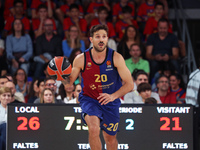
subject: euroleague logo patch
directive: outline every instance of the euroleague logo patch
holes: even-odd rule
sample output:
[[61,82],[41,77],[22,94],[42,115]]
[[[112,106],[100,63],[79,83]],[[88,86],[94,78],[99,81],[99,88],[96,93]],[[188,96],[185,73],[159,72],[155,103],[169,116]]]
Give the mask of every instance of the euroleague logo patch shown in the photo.
[[111,61],[109,59],[106,63],[107,67],[106,71],[110,71],[113,70],[111,63]]
[[107,68],[111,68],[111,61],[109,60],[105,63],[107,64]]

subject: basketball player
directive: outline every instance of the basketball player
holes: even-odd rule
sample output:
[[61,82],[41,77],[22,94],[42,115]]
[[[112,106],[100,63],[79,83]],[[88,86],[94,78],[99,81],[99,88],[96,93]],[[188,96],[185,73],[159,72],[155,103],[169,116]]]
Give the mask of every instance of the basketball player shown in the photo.
[[[100,25],[93,26],[90,30],[90,40],[93,45],[93,47],[87,50],[83,53],[78,55],[73,62],[73,66],[71,74],[69,77],[71,85],[76,80],[80,72],[82,76],[82,91],[79,95],[79,99],[82,110],[82,117],[85,122],[88,126],[89,130],[89,141],[91,150],[101,150],[102,148],[100,138],[100,128],[102,129],[104,139],[106,144],[107,150],[117,150],[118,142],[116,138],[116,134],[118,130],[119,119],[119,115],[120,97],[124,95],[133,89],[133,83],[130,71],[128,69],[125,64],[123,57],[118,53],[114,51],[107,47],[108,37],[108,30],[107,26],[98,24]],[[122,86],[121,79],[124,83]]]

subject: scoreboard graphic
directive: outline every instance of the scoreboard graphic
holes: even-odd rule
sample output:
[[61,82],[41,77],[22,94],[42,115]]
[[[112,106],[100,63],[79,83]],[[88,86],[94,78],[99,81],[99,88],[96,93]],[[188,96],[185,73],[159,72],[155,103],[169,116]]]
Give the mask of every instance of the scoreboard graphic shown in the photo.
[[[71,150],[90,149],[88,141],[88,128],[81,119],[81,108],[76,104],[60,105],[54,104],[50,105],[38,104],[21,104],[17,105],[9,104],[8,109],[7,136],[7,150],[27,150],[31,149],[40,150]],[[162,104],[158,105],[142,105],[122,104],[119,109],[120,115],[119,132],[117,133],[118,145],[118,149],[135,150],[163,150],[167,149],[188,150],[193,150],[193,106],[189,105],[166,105]],[[106,146],[103,139],[101,134],[102,148],[106,150]]]

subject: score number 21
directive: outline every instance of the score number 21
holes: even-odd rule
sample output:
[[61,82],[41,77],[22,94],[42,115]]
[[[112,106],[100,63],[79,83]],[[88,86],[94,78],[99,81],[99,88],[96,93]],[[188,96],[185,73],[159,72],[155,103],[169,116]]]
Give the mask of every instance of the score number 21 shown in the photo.
[[[160,130],[165,131],[169,131],[170,129],[169,124],[170,126],[170,118],[166,117],[162,117],[161,116],[160,121],[165,121],[165,122],[160,128]],[[172,130],[175,131],[182,131],[182,127],[180,127],[180,118],[178,117],[174,117],[173,116],[172,121],[174,121],[175,125],[176,126],[172,127]]]

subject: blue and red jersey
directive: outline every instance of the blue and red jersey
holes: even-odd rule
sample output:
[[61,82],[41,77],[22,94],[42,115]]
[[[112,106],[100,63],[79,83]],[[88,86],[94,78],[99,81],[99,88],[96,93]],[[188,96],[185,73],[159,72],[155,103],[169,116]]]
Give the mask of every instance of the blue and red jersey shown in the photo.
[[81,82],[82,88],[82,92],[79,94],[90,97],[97,100],[97,97],[99,97],[99,93],[106,93],[111,94],[117,91],[122,86],[121,79],[116,68],[114,66],[113,61],[113,57],[114,51],[108,47],[105,60],[101,64],[97,64],[93,59],[92,57],[91,50],[93,48],[89,48],[91,49],[88,49],[84,52],[85,60],[84,68],[82,72],[81,71],[82,79],[82,84]]

